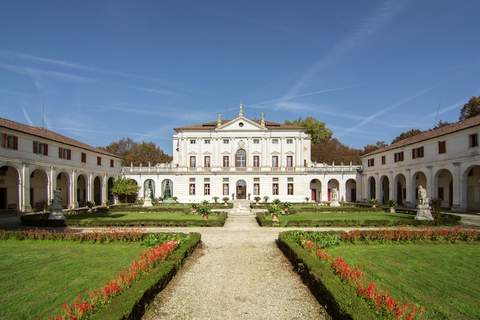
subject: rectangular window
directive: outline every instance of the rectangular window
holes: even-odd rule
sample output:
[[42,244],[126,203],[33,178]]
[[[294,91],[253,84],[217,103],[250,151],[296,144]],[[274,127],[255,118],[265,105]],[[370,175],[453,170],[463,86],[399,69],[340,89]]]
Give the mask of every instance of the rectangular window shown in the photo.
[[209,139],[205,139],[204,142],[204,144],[210,144],[211,140]]
[[102,158],[98,156],[97,157],[97,165],[100,166],[102,165]]
[[223,167],[229,167],[229,156],[223,156]]
[[59,148],[59,158],[62,159],[71,160],[71,151],[72,150],[60,147]]
[[382,156],[381,161],[383,166],[384,165],[386,164],[386,156]]
[[13,135],[5,134],[3,134],[3,138],[2,144],[3,148],[15,150],[18,150],[18,137]]
[[279,142],[279,140],[277,139],[272,139],[272,144],[278,144]]
[[229,178],[227,177],[228,178],[223,178],[222,181],[225,182],[229,182]]
[[286,143],[289,144],[293,144],[293,139],[289,138],[290,139],[286,139]]
[[229,144],[229,139],[223,139],[223,144]]
[[85,153],[81,153],[81,161],[82,163],[86,163],[87,159],[87,154]]
[[254,167],[258,168],[260,165],[260,159],[258,155],[254,155],[253,158],[253,167]]
[[446,141],[439,141],[438,144],[438,152],[439,154],[443,154],[446,153]]
[[189,163],[191,168],[195,168],[196,166],[196,156],[190,156],[190,163]]
[[189,178],[189,182],[195,182],[196,181],[195,178]]
[[43,155],[48,156],[48,144],[35,141],[33,141],[33,151],[35,154],[39,154]]
[[204,186],[204,195],[210,195],[210,185],[209,183],[205,183]]
[[224,196],[228,196],[229,194],[229,184],[227,183],[223,183],[223,194]]
[[189,186],[189,195],[195,195],[195,185],[194,183],[190,183]]
[[370,158],[372,159],[368,159],[367,162],[368,167],[370,167],[374,166],[374,158]]
[[286,161],[287,159],[287,164],[285,165],[289,168],[292,168],[293,166],[293,156],[287,156]]
[[190,140],[190,144],[196,144],[196,140],[192,139]]
[[287,186],[287,194],[289,195],[293,195],[294,193],[294,187],[293,183],[288,183]]
[[394,162],[399,162],[404,161],[404,153],[403,151],[401,152],[395,153],[394,156]]
[[278,160],[278,156],[272,156],[272,167],[274,168],[278,168],[279,164]]
[[112,167],[113,169],[114,165],[114,160],[112,159],[110,159],[110,167]]
[[254,183],[253,188],[253,194],[256,196],[260,195],[260,184],[258,183]]
[[255,182],[259,182],[260,180],[260,178],[257,178],[257,177],[252,180]]
[[258,139],[253,139],[253,144],[259,144],[260,142],[260,140]]
[[272,186],[272,195],[278,195],[279,193],[279,187],[278,183],[273,183]]
[[469,144],[470,148],[477,147],[478,145],[478,134],[472,134],[470,135],[469,136]]
[[205,156],[204,159],[204,167],[210,168],[209,167],[211,166],[210,157],[211,156]]
[[412,149],[412,159],[421,158],[425,157],[424,156],[424,147],[422,147],[424,146]]

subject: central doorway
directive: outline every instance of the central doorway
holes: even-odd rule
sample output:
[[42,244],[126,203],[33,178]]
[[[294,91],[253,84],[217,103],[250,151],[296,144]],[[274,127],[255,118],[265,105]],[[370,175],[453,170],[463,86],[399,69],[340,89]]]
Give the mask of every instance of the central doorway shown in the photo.
[[239,199],[246,199],[246,182],[243,180],[238,180],[236,184],[236,198]]

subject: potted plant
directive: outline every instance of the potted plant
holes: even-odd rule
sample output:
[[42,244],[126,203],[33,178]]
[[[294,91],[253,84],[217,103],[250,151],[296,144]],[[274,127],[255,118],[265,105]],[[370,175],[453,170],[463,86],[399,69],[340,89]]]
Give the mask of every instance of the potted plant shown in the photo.
[[290,214],[291,213],[292,205],[290,203],[286,202],[282,204],[281,205],[283,210],[282,213],[286,215]]
[[207,203],[204,203],[198,207],[197,212],[202,216],[204,220],[208,220],[209,215],[211,214],[211,210],[210,206],[207,201]]
[[194,203],[191,205],[192,210],[192,214],[196,214],[198,209],[198,204]]
[[224,206],[228,206],[229,197],[223,197],[222,199],[224,203]]
[[396,206],[396,202],[393,200],[389,200],[388,203],[390,211],[390,213],[394,213],[396,212],[395,208]]
[[272,224],[278,224],[279,222],[278,216],[281,211],[282,211],[279,205],[274,203],[270,204],[267,209],[269,214],[271,214],[272,220]]
[[259,196],[255,196],[254,199],[257,206],[258,206],[261,199],[261,197]]
[[214,203],[218,203],[219,197],[217,196],[215,196],[213,197]]
[[269,199],[269,197],[268,196],[264,196],[263,198],[265,203],[267,203]]
[[94,203],[90,201],[88,201],[87,200],[86,205],[88,208],[88,212],[93,212]]
[[376,208],[377,204],[377,199],[373,198],[370,200],[370,203],[372,207],[372,208]]
[[309,197],[305,197],[306,204],[307,203],[311,202],[310,201],[310,198]]
[[173,198],[172,196],[172,200],[176,203],[178,198],[179,197],[174,196]]

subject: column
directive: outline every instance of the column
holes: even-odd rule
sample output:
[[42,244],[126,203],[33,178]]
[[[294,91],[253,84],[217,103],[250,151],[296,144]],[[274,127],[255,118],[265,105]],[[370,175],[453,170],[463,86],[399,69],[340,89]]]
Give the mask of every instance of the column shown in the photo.
[[87,197],[87,201],[93,203],[93,174],[90,173],[87,178],[86,185],[87,183],[86,189]]
[[427,198],[428,196],[431,200],[434,196],[436,187],[435,182],[433,176],[433,166],[429,165],[431,166],[427,166],[426,179],[427,177],[426,186],[425,186],[427,193]]
[[57,183],[56,176],[56,172],[53,166],[51,166],[49,172],[47,173],[48,177],[48,188],[47,192],[48,198],[48,202],[49,204],[52,202],[54,195],[54,190],[56,190],[56,181]]
[[380,204],[382,203],[382,188],[379,173],[375,173],[375,177],[374,175],[375,181],[375,197],[379,205]]
[[70,183],[69,190],[70,188],[70,207],[72,208],[76,208],[78,207],[77,190],[77,172],[74,170],[72,170],[69,181]]
[[342,179],[338,180],[339,182],[339,200],[342,202],[346,201],[346,182],[343,176]]
[[21,201],[21,211],[25,212],[29,212],[33,210],[32,209],[30,203],[30,169],[28,165],[23,163],[22,167],[20,177],[21,175]]
[[323,202],[328,201],[328,179],[325,178],[325,175],[321,181],[321,189],[319,195],[320,193],[320,199],[318,199],[319,202]]
[[363,175],[358,172],[357,171],[355,182],[356,180],[356,197],[357,201],[361,201],[363,198]]
[[463,188],[466,184],[465,180],[461,173],[461,163],[455,161],[452,174],[453,193],[452,210],[459,211],[465,211],[467,206],[466,200],[467,202],[466,196],[463,191],[467,188]]
[[414,206],[416,205],[415,200],[415,189],[412,184],[412,182],[411,169],[407,169],[405,172],[405,181],[406,187],[405,185],[406,191],[406,206]]
[[102,206],[106,206],[107,205],[108,197],[107,191],[108,187],[108,178],[105,174],[102,178],[101,192],[101,196],[102,200],[101,199],[102,205]]
[[393,171],[390,171],[388,175],[389,183],[389,200],[393,200],[394,201],[396,200],[395,193],[395,184],[394,180]]

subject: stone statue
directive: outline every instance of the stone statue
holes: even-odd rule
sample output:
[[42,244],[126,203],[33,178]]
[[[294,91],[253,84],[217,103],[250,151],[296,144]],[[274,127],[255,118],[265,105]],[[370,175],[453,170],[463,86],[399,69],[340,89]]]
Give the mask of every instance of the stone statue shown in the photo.
[[143,207],[151,207],[154,205],[152,204],[153,192],[151,187],[151,183],[152,182],[148,181],[145,186],[144,198],[144,202]]
[[432,215],[431,213],[431,209],[427,195],[426,189],[421,185],[419,185],[417,193],[418,197],[417,213],[415,217],[416,220],[427,220],[431,221],[434,220]]
[[53,191],[54,195],[52,201],[52,202],[49,208],[50,212],[48,219],[53,220],[65,220],[65,217],[63,213],[63,207],[62,202],[61,191],[59,190],[55,190]]
[[332,188],[331,191],[331,199],[330,206],[334,207],[338,207],[340,206],[339,199],[339,193],[337,188]]
[[163,198],[166,199],[168,199],[172,197],[171,191],[170,182],[168,179],[165,183],[164,192]]

